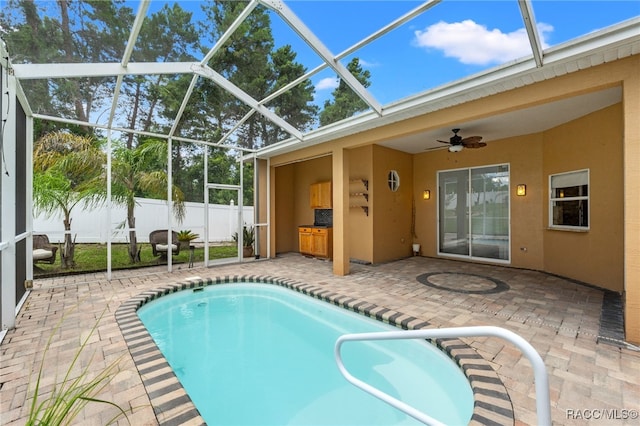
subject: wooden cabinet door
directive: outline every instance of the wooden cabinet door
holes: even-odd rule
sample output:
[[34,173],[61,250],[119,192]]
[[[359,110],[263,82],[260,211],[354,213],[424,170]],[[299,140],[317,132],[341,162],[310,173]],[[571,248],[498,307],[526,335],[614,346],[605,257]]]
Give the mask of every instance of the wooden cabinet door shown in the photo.
[[313,254],[313,245],[311,229],[309,228],[299,228],[299,252],[305,254]]
[[310,187],[310,208],[332,208],[332,186],[330,181],[328,182],[323,182],[312,184]]
[[321,208],[332,208],[332,184],[329,180],[329,182],[323,182],[319,184],[320,190],[320,197],[319,195],[320,203]]
[[299,253],[311,255],[318,257],[332,259],[332,243],[332,228],[319,228],[299,227]]
[[320,201],[319,196],[320,198],[320,188],[318,184],[311,184],[310,187],[309,198],[310,196],[310,207],[313,208],[319,208]]
[[312,243],[313,255],[320,257],[327,257],[328,248],[327,245],[327,234],[325,229],[314,229],[312,235]]
[[314,228],[312,231],[312,245],[313,255],[317,257],[325,258],[330,259],[332,258],[333,247],[332,230],[331,228],[322,228],[318,229]]

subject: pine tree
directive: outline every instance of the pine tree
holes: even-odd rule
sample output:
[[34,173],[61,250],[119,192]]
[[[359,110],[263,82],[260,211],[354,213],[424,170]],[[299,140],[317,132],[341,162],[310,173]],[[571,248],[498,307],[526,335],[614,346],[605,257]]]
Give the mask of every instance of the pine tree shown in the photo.
[[[320,114],[320,125],[327,125],[352,116],[359,112],[367,109],[368,105],[340,78],[339,86],[332,92],[333,101],[326,100],[323,109]],[[370,86],[370,81],[371,73],[367,70],[363,70],[357,57],[354,57],[347,66],[350,73],[366,88]]]

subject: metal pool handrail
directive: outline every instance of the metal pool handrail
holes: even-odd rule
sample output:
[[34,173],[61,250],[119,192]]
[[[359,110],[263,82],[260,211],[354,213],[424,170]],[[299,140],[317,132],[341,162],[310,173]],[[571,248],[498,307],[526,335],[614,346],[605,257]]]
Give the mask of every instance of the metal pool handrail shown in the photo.
[[549,384],[545,365],[542,359],[533,346],[520,336],[504,328],[493,326],[475,326],[471,327],[462,327],[420,330],[411,330],[348,334],[342,335],[336,342],[334,350],[336,362],[341,373],[349,382],[412,417],[428,425],[442,425],[442,423],[409,405],[356,378],[348,372],[342,361],[341,350],[342,343],[348,341],[392,340],[413,339],[431,339],[488,336],[501,338],[513,344],[527,357],[533,368],[536,393],[536,404],[538,424],[546,426],[551,424]]

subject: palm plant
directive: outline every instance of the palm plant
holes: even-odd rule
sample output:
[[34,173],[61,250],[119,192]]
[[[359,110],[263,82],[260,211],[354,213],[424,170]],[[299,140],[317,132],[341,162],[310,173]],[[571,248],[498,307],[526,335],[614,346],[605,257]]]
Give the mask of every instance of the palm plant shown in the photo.
[[[253,247],[255,240],[255,232],[254,227],[244,225],[243,230],[243,257],[250,257],[253,253]],[[232,236],[233,241],[238,242],[238,232],[235,232]]]
[[61,262],[64,269],[75,267],[74,254],[75,244],[71,234],[72,212],[75,206],[82,203],[87,207],[94,207],[100,204],[106,197],[106,190],[104,182],[100,174],[106,157],[99,147],[98,143],[91,137],[81,136],[63,131],[57,131],[45,135],[34,144],[33,198],[36,214],[62,214],[65,233],[64,240],[64,246],[61,252]]
[[188,249],[190,245],[191,241],[195,240],[195,239],[199,238],[199,234],[195,233],[190,230],[182,230],[177,233],[178,242],[179,241],[181,245],[181,249],[183,248]]
[[189,242],[199,238],[199,234],[195,233],[194,233],[190,230],[182,230],[177,233],[178,239],[180,241],[185,241]]
[[245,226],[243,229],[243,237],[244,247],[252,247],[255,241],[255,232],[253,227]]
[[[253,227],[249,227],[245,225],[243,228],[243,246],[246,247],[252,247],[255,241],[255,232]],[[238,232],[235,232],[232,236],[233,241],[238,242]]]
[[[166,200],[168,177],[166,170],[166,161],[167,155],[166,142],[156,139],[150,139],[134,148],[129,148],[123,144],[116,146],[113,151],[112,174],[112,195],[115,203],[126,206],[127,212],[126,224],[129,228],[129,257],[132,264],[140,261],[140,254],[137,244],[137,239],[135,229],[135,208],[136,202],[135,197],[139,195]],[[172,185],[173,214],[176,219],[181,222],[185,214],[183,193],[177,186]]]

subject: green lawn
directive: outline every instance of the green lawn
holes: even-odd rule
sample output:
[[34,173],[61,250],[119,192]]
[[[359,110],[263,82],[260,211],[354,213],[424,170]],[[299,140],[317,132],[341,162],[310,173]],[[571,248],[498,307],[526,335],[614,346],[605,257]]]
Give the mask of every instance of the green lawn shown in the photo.
[[[61,268],[60,251],[59,247],[55,264],[38,263],[34,265],[34,276],[49,275],[102,271],[107,270],[107,244],[75,244],[75,257],[76,267],[70,270]],[[151,246],[147,243],[139,243],[141,263],[130,264],[127,250],[128,244],[112,244],[112,270],[136,268],[159,265],[167,262],[160,262],[158,257],[153,256]],[[222,246],[209,246],[209,260],[233,257],[237,257],[237,250],[235,245],[226,245]],[[189,250],[180,250],[179,254],[173,257],[173,264],[189,263]],[[194,253],[194,262],[202,262],[204,258],[204,248],[195,248]]]

